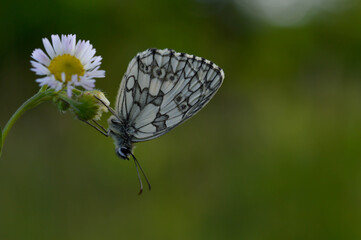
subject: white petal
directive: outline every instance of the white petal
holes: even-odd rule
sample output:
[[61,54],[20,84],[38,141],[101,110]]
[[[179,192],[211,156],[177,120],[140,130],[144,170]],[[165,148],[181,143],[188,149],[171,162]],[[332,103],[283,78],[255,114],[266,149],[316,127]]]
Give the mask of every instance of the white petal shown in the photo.
[[63,83],[62,83],[59,81],[55,80],[53,83],[53,87],[51,87],[55,89],[55,91],[60,91],[63,87]]
[[78,42],[76,44],[75,49],[74,56],[78,58],[78,55],[81,50],[82,50],[83,46],[83,42],[82,40],[78,40]]
[[75,51],[76,37],[75,33],[74,35],[70,35],[69,46],[69,54],[74,55]]
[[36,79],[35,81],[38,82],[40,86],[47,85],[49,85],[49,81],[50,83],[52,79],[50,78],[52,77],[47,76],[45,77]]
[[86,89],[87,90],[93,90],[95,86],[95,80],[93,79],[82,76],[81,78],[80,76],[80,81],[75,84],[78,86],[80,86]]
[[78,46],[77,47],[77,48],[75,52],[75,58],[76,56],[79,60],[81,57],[81,55],[82,57],[84,53],[87,49],[89,44],[89,42],[81,41],[77,43],[80,45]]
[[65,72],[62,72],[61,75],[61,79],[64,83],[66,80],[66,76]]
[[55,75],[52,75],[50,76],[49,77],[48,83],[49,87],[54,88],[56,86],[57,82],[60,82],[56,80],[54,76]]
[[88,71],[87,76],[94,78],[104,78],[105,76],[105,71],[103,70],[94,70],[89,72]]
[[42,64],[46,66],[49,66],[50,62],[50,61],[49,57],[45,54],[43,50],[39,49],[35,49],[32,54],[32,58]]
[[84,64],[83,57],[87,55],[88,54],[88,50],[89,52],[92,48],[92,46],[89,42],[88,40],[84,45],[82,51],[83,52],[79,52],[78,57],[78,58],[84,66]]
[[35,72],[38,75],[46,75],[50,74],[50,71],[43,65],[37,62],[30,60],[32,61],[30,61],[33,67],[33,68],[30,69]]
[[43,43],[46,50],[51,59],[55,57],[56,56],[53,48],[50,42],[47,38],[43,38],[42,41],[43,39]]
[[72,75],[70,83],[71,82],[75,84],[78,82],[78,75],[76,74],[74,75]]
[[61,42],[64,55],[65,54],[69,54],[69,49],[68,47],[69,39],[67,35],[63,35],[62,33],[61,38]]
[[75,35],[62,35],[61,40],[63,50],[64,54],[69,54],[73,55],[75,47]]
[[93,57],[88,63],[84,65],[84,69],[87,70],[91,70],[100,65],[101,63],[102,57],[100,56],[95,56],[97,57]]
[[57,81],[53,75],[45,77],[44,78],[36,79],[36,82],[38,82],[40,86],[47,85],[51,88],[57,90],[55,91],[59,91],[62,87],[63,86],[61,82]]
[[51,38],[52,38],[52,42],[56,55],[57,56],[62,55],[64,52],[62,46],[62,44],[58,35],[52,35]]
[[85,52],[84,56],[80,59],[81,63],[84,65],[88,64],[89,62],[90,64],[91,59],[92,59],[96,52],[97,51],[93,48],[91,49],[88,50],[90,51]]
[[71,82],[68,82],[67,87],[67,94],[70,98],[72,95],[72,91],[74,88],[71,84]]

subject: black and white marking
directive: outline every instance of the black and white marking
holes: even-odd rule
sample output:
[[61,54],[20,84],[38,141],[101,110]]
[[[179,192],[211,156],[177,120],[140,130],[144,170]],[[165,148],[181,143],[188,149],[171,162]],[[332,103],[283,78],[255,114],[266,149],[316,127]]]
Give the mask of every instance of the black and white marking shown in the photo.
[[149,49],[138,54],[130,63],[122,81],[118,95],[115,109],[116,113],[123,123],[132,142],[139,142],[149,140],[158,137],[162,135],[191,117],[201,109],[211,98],[220,87],[224,78],[223,70],[209,60],[195,56],[183,53],[178,53],[173,50],[169,49],[160,50],[156,49]]
[[189,54],[176,52],[170,49],[158,50],[160,49],[150,49],[139,53],[131,60],[121,83],[116,102],[115,110],[109,109],[113,114],[108,120],[109,127],[108,134],[114,138],[116,147],[116,152],[119,157],[127,160],[130,154],[134,159],[142,192],[143,187],[139,173],[138,166],[146,179],[150,190],[150,184],[139,164],[132,152],[134,143],[150,140],[160,136],[168,132],[194,115],[206,105],[220,87],[224,79],[224,74],[223,70],[209,60]]

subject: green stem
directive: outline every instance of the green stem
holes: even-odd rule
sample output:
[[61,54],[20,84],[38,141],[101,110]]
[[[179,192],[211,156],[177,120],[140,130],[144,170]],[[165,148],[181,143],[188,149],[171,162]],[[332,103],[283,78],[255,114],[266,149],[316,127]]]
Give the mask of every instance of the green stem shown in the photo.
[[47,89],[46,85],[40,89],[38,93],[37,93],[20,106],[20,107],[12,116],[7,123],[2,131],[2,134],[0,144],[0,155],[1,157],[2,147],[3,145],[7,135],[10,130],[18,118],[26,111],[34,107],[43,102],[48,100],[52,97],[53,93],[53,89]]

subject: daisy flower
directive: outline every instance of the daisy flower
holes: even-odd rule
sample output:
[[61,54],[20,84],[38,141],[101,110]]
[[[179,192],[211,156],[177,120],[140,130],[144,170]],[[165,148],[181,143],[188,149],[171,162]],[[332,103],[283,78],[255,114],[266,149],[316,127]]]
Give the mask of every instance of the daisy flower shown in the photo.
[[46,53],[40,49],[35,49],[31,56],[35,60],[31,60],[32,69],[36,74],[44,77],[36,79],[40,86],[47,85],[56,91],[59,91],[63,89],[67,89],[67,94],[70,98],[75,87],[81,87],[87,90],[93,90],[95,86],[95,78],[105,78],[105,70],[99,70],[102,58],[99,56],[94,56],[96,51],[88,41],[80,40],[76,41],[76,35],[62,35],[61,38],[57,35],[51,35],[52,44],[47,38],[43,38],[43,42]]

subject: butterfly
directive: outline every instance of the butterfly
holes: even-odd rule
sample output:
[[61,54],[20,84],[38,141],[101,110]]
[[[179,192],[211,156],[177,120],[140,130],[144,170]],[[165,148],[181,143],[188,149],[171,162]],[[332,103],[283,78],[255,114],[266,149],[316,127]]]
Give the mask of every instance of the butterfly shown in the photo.
[[108,120],[108,130],[103,129],[103,134],[112,137],[115,143],[116,153],[120,158],[129,160],[129,156],[133,157],[137,172],[140,185],[140,195],[142,192],[143,186],[139,172],[138,165],[147,183],[150,190],[151,186],[144,172],[139,163],[133,154],[133,148],[135,143],[141,142],[153,139],[163,135],[193,116],[207,104],[220,87],[224,79],[224,73],[222,69],[210,61],[200,57],[183,53],[178,53],[171,49],[149,49],[145,51],[138,53],[130,62],[122,80],[120,86],[116,100],[115,109],[108,107],[102,100],[98,98],[108,108],[112,115]]

